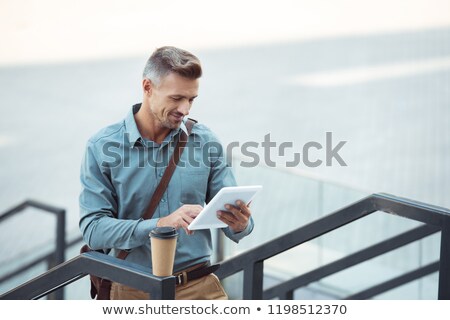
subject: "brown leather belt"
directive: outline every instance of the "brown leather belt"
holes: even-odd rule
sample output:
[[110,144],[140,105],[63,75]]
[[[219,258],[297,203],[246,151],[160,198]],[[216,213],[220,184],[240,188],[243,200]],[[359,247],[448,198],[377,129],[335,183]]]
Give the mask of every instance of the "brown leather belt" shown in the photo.
[[201,278],[214,272],[219,269],[220,265],[221,264],[216,264],[212,265],[211,266],[209,262],[206,262],[187,269],[184,271],[174,274],[176,278],[176,285],[184,285],[188,283],[189,281]]

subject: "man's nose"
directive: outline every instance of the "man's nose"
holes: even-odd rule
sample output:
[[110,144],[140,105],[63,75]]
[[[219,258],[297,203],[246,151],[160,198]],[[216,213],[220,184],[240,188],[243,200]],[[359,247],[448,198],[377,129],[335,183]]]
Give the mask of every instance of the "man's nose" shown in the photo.
[[187,116],[189,113],[190,109],[190,105],[189,101],[183,101],[177,109],[177,111],[181,113],[185,116]]

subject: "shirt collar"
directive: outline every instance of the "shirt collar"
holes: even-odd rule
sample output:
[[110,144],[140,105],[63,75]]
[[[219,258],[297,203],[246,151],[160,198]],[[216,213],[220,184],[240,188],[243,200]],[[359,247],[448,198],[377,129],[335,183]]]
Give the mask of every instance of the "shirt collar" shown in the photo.
[[141,104],[137,104],[132,107],[132,108],[128,113],[125,119],[125,132],[128,137],[130,143],[134,146],[138,145],[142,145],[143,138],[142,138],[140,133],[137,127],[134,115],[139,109]]
[[183,119],[183,120],[179,128],[178,127],[178,132],[180,129],[183,130],[186,135],[189,136],[189,134],[187,128],[185,124],[187,120],[187,118]]
[[[129,142],[134,146],[139,145],[143,145],[145,144],[144,140],[139,131],[134,117],[134,114],[138,112],[142,104],[135,104],[132,108],[128,113],[125,119],[125,132],[128,136]],[[185,123],[188,119],[184,119],[179,128],[172,130],[166,138],[162,144],[171,140],[180,132],[180,130],[184,131],[189,136]]]

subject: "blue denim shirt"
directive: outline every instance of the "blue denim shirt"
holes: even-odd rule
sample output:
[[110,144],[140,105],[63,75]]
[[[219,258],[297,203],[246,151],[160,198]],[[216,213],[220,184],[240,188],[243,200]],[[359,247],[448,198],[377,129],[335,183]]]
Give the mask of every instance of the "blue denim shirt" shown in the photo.
[[[161,144],[144,139],[140,134],[134,118],[135,109],[131,110],[123,121],[104,128],[88,140],[80,174],[82,190],[79,198],[80,208],[80,228],[85,242],[93,249],[113,249],[112,254],[117,255],[117,250],[129,250],[128,260],[151,268],[151,252],[149,233],[156,225],[159,218],[169,215],[184,204],[198,204],[203,206],[210,201],[222,187],[237,185],[231,168],[227,165],[223,149],[216,136],[205,125],[197,123],[191,133],[179,163],[152,219],[145,220],[141,218],[163,174],[180,134],[180,130],[187,131],[184,123],[177,129],[171,131]],[[212,249],[211,230],[196,230],[193,235],[188,235],[180,228],[176,251],[174,271],[178,271],[195,264],[209,260]],[[238,234],[227,228],[222,229],[227,237],[237,242],[252,231],[254,223],[252,218],[246,229]]]

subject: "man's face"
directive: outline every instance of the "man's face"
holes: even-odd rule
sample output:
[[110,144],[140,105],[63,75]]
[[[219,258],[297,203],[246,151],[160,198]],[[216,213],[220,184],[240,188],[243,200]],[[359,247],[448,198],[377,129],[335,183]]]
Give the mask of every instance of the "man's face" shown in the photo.
[[[174,73],[169,73],[168,75],[161,79],[160,85],[156,86],[149,81],[147,83],[149,90],[146,96],[150,106],[150,111],[152,115],[164,128],[175,129],[179,127],[184,117],[188,115],[194,99],[197,97],[199,84],[199,79],[194,79],[196,80],[186,78]],[[144,89],[146,86],[145,79],[144,81]]]

